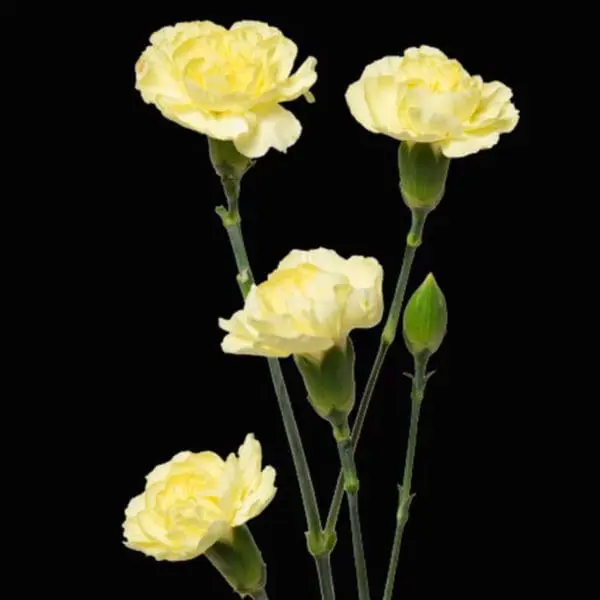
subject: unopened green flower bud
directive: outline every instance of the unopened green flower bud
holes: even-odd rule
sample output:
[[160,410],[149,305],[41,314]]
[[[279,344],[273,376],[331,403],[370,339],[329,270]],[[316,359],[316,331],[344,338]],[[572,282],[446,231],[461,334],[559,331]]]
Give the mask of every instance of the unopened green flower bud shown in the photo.
[[240,180],[244,174],[252,164],[252,160],[238,152],[233,142],[214,139],[215,138],[208,138],[209,146],[209,154],[211,162],[217,174],[222,179],[229,179]]
[[400,188],[404,201],[409,208],[433,210],[439,203],[444,195],[446,181],[450,160],[431,144],[423,143],[401,142],[398,152],[398,160],[400,176]]
[[403,320],[403,331],[406,344],[410,352],[415,356],[425,353],[431,355],[438,350],[446,333],[447,325],[447,313],[446,300],[433,275],[429,274],[413,294],[409,300],[404,311]]
[[347,421],[347,417],[354,407],[355,393],[354,364],[355,360],[352,340],[348,337],[344,348],[335,345],[324,353],[319,361],[309,356],[295,355],[295,361],[302,376],[311,404],[321,417],[331,422],[334,427]]
[[231,540],[223,540],[216,543],[207,550],[205,554],[209,560],[231,586],[242,598],[255,595],[266,587],[266,568],[260,551],[249,529],[245,524],[233,529]]

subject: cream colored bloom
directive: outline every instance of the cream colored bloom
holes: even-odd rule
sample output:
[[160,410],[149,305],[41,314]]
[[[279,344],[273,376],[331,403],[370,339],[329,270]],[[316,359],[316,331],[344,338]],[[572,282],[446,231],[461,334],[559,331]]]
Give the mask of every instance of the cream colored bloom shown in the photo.
[[292,355],[311,355],[318,358],[335,344],[343,346],[350,331],[357,328],[371,328],[380,322],[383,310],[382,286],[383,270],[375,259],[356,256],[346,260],[333,251],[321,248],[309,251],[294,250],[280,262],[276,270],[260,286],[253,285],[247,297],[244,309],[235,313],[230,320],[220,319],[218,325],[228,333],[222,343],[223,350],[228,353],[277,357],[286,357]]
[[303,95],[310,96],[308,91],[317,79],[315,57],[307,58],[294,75],[290,75],[297,53],[297,46],[277,29],[257,21],[239,21],[228,30],[209,21],[183,22],[162,29],[150,36],[151,46],[146,48],[136,65],[136,88],[140,91],[145,102],[155,104],[165,117],[183,126],[220,140],[232,140],[240,153],[252,158],[263,156],[271,147],[283,152],[297,141],[301,132],[301,124],[293,114],[281,107],[280,103],[296,99]]
[[218,541],[230,539],[232,528],[239,526],[258,515],[264,510],[274,497],[276,490],[274,486],[275,470],[269,466],[261,470],[262,454],[261,445],[250,433],[239,450],[239,457],[231,453],[226,461],[213,452],[192,453],[188,451],[178,453],[168,462],[157,466],[146,478],[146,487],[144,492],[131,500],[125,512],[126,519],[123,525],[126,546],[161,560],[178,561],[192,559],[202,554]]
[[469,75],[458,61],[448,59],[440,50],[427,46],[407,49],[402,57],[389,56],[376,61],[365,68],[359,81],[350,85],[346,93],[346,99],[352,115],[369,131],[384,134],[399,140],[435,144],[446,157],[452,158],[465,156],[493,146],[498,142],[500,134],[512,131],[518,122],[519,114],[511,102],[512,92],[505,84],[496,81],[485,84],[481,77]]

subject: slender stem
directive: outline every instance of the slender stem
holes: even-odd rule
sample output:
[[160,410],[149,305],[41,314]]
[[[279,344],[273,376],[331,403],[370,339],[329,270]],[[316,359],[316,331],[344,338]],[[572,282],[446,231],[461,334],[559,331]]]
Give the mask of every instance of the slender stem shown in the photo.
[[239,218],[239,211],[238,207],[241,183],[241,180],[234,176],[229,175],[221,177],[222,184],[227,201],[230,214],[236,214]]
[[316,496],[301,438],[294,415],[290,399],[278,359],[269,358],[268,363],[279,406],[298,479],[308,527],[310,532],[321,532],[321,525]]
[[253,594],[252,597],[253,600],[269,600],[268,597],[266,590],[262,590]]
[[229,213],[230,217],[236,222],[231,226],[226,226],[226,230],[231,244],[239,274],[246,272],[249,278],[253,279],[252,273],[250,268],[249,261],[244,243],[240,224],[241,220],[239,213]]
[[[407,243],[405,250],[401,269],[396,286],[389,313],[384,327],[375,359],[362,396],[359,404],[352,432],[353,447],[355,452],[363,428],[366,416],[379,375],[389,347],[394,341],[407,284],[418,245],[414,246]],[[343,498],[343,476],[340,472],[336,485],[326,524],[325,530],[330,532],[335,530]],[[418,220],[413,213],[413,226],[409,235],[418,236],[420,241],[425,220]]]
[[330,553],[326,553],[315,556],[317,567],[322,600],[335,600],[335,594],[334,585],[331,567]]
[[396,527],[386,583],[384,593],[383,600],[391,600],[392,596],[404,530],[409,517],[409,509],[412,501],[411,488],[417,440],[419,417],[427,379],[426,374],[427,357],[417,357],[415,359],[415,373],[412,380],[411,405],[411,416],[403,479],[400,489],[400,495],[396,520]]
[[228,208],[218,206],[217,211],[227,232],[235,260],[238,272],[238,278],[243,296],[246,296],[253,281],[253,277],[241,229],[241,217],[238,208],[238,203],[240,188],[240,181],[229,177],[222,177],[221,179],[224,192],[227,199]]
[[[270,372],[299,484],[303,506],[308,528],[308,540],[318,543],[324,540],[316,495],[301,437],[298,429],[289,395],[279,361],[269,357],[268,362]],[[217,211],[228,234],[238,271],[237,279],[244,299],[254,281],[243,237],[238,209],[239,181],[233,183],[227,178],[222,178],[223,188],[228,201],[228,210],[221,206]],[[334,586],[329,558],[331,548],[322,547],[322,553],[312,552],[315,559],[321,590],[322,600],[335,600]]]
[[417,246],[412,246],[407,243],[405,250],[401,270],[397,282],[394,294],[387,319],[381,337],[381,344],[391,345],[395,339],[397,329],[404,298],[412,264],[417,250]]
[[352,540],[358,590],[359,600],[370,600],[370,595],[366,563],[361,528],[358,501],[358,496],[359,482],[357,474],[351,437],[349,437],[338,441],[338,447],[344,480],[344,485],[348,501],[351,525]]

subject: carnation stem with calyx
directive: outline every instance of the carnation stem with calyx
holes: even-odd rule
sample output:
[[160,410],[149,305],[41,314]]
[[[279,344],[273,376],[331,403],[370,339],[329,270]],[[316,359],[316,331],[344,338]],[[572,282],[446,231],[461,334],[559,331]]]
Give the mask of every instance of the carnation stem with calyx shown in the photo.
[[230,585],[242,598],[249,597],[256,599],[267,598],[265,590],[266,580],[266,568],[260,551],[249,529],[245,524],[233,529],[231,533],[231,539],[218,541],[206,551],[205,555],[211,563],[221,574]]
[[348,421],[348,417],[353,408],[355,399],[355,355],[352,341],[349,336],[341,343],[335,344],[323,353],[317,361],[314,357],[297,356],[293,357],[303,379],[311,404],[319,416],[326,420],[332,427],[338,450],[348,502],[350,516],[352,540],[359,596],[359,600],[370,600],[370,595],[359,513],[358,500],[359,483]]
[[[404,202],[411,210],[411,226],[407,236],[404,256],[387,319],[383,329],[375,359],[359,404],[352,431],[353,448],[355,452],[358,443],[376,384],[389,348],[395,339],[409,276],[417,248],[421,245],[425,222],[429,214],[440,202],[444,194],[449,161],[431,146],[424,144],[407,144],[403,142],[398,148],[398,162],[400,174],[400,188]],[[325,528],[325,532],[335,532],[337,522],[343,499],[343,472],[339,473]],[[421,185],[419,179],[430,177],[436,180],[437,185]],[[407,190],[416,195],[425,193],[421,198],[407,195]]]
[[[322,528],[318,505],[308,463],[279,361],[274,358],[268,358],[268,364],[299,484],[308,530],[306,534],[308,548],[315,560],[322,600],[335,600],[335,595],[330,556],[336,541],[335,533],[325,533]],[[209,138],[209,154],[214,167],[221,180],[227,201],[227,207],[221,206],[216,209],[228,234],[238,271],[237,280],[243,297],[246,297],[254,281],[241,229],[241,221],[238,204],[241,178],[253,162],[237,153],[232,143]]]

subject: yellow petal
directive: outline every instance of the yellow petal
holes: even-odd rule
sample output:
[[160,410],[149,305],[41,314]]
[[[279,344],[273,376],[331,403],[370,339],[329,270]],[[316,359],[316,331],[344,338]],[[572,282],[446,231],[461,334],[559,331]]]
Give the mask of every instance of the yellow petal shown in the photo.
[[272,467],[267,466],[260,475],[256,488],[244,498],[236,513],[232,522],[233,527],[239,526],[262,513],[266,509],[273,499],[276,493],[277,489],[274,484],[276,473]]
[[484,83],[481,90],[481,96],[479,104],[476,110],[471,117],[469,126],[474,127],[480,127],[498,118],[503,109],[510,104],[510,100],[512,96],[512,91],[505,85],[499,82],[493,82],[489,83]]
[[390,75],[386,75],[375,78],[367,78],[364,83],[365,97],[366,103],[369,109],[376,127],[378,131],[396,133],[402,129],[398,114],[399,102],[399,94],[401,90],[400,84]]
[[466,156],[477,152],[483,149],[488,149],[494,146],[499,140],[499,133],[492,133],[485,136],[472,136],[462,140],[450,140],[440,144],[441,151],[447,158],[457,158]]
[[446,59],[447,57],[442,51],[434,47],[429,46],[425,45],[421,45],[420,47],[412,47],[405,50],[404,55],[411,59],[417,59],[428,56],[432,57],[436,57]]
[[242,135],[233,138],[236,149],[242,154],[250,158],[257,158],[263,156],[271,147],[284,152],[298,140],[302,129],[301,124],[292,113],[277,105],[254,109],[253,114],[256,119],[252,129]]
[[145,534],[134,517],[126,520],[123,526],[123,531],[127,546],[134,549],[133,546],[139,544],[154,544]]
[[182,558],[185,560],[199,556],[203,554],[218,541],[229,538],[230,536],[231,526],[227,521],[222,520],[212,522],[204,535],[200,540],[194,550],[194,551]]
[[184,462],[191,456],[191,452],[187,451],[177,453],[169,462],[158,465],[146,476],[147,486],[150,486],[166,479],[170,473],[174,464]]
[[181,81],[173,72],[173,65],[162,51],[149,47],[142,55],[136,64],[135,70],[136,74],[136,88],[140,91],[145,102],[150,103],[154,102],[157,96],[162,95],[166,96],[175,101],[182,102],[187,101],[187,93]]
[[344,272],[348,278],[352,286],[357,289],[364,288],[376,288],[380,286],[383,278],[383,268],[377,260],[371,257],[355,256],[351,256],[345,263],[344,268]]
[[237,115],[210,113],[192,105],[184,105],[170,104],[166,98],[158,97],[157,104],[164,116],[187,128],[220,140],[234,140],[240,136],[246,134],[250,128],[247,117],[243,115]]
[[245,339],[239,338],[233,335],[226,335],[222,342],[221,347],[224,353],[251,356],[261,356],[277,358],[284,358],[290,356],[290,352],[274,347],[269,347],[263,344],[258,344],[254,341],[250,341]]
[[221,31],[226,31],[223,27],[210,21],[192,21],[190,22],[183,22],[179,23],[174,26],[166,26],[151,35],[150,41],[153,45],[168,49],[173,43],[181,43],[187,39]]
[[402,58],[398,56],[386,56],[368,65],[363,72],[361,78],[366,78],[377,77],[383,75],[389,75],[397,73],[402,63]]
[[202,472],[207,479],[213,478],[212,479],[217,480],[220,478],[224,468],[224,461],[219,455],[211,451],[202,451],[204,452],[195,453],[190,456],[187,462],[191,470],[198,472]]
[[150,540],[155,541],[166,546],[171,546],[172,544],[165,526],[164,520],[156,513],[149,510],[142,510],[137,516],[137,521],[143,532]]
[[241,20],[233,23],[229,30],[233,31],[242,29],[248,32],[253,32],[260,36],[264,39],[273,36],[283,36],[282,32],[277,28],[269,25],[265,22],[253,20]]
[[345,94],[345,98],[351,113],[356,120],[368,130],[377,134],[377,127],[365,98],[364,81],[360,80],[349,86]]
[[293,336],[288,333],[285,337],[274,334],[262,333],[259,340],[255,345],[255,353],[267,356],[271,356],[288,357],[294,354],[313,354],[318,355],[333,346],[334,342],[330,335],[324,336],[300,334]]
[[260,444],[255,438],[253,434],[248,434],[238,451],[239,460],[238,463],[244,483],[248,487],[252,486],[256,479],[260,476],[260,472],[262,464],[262,449]]
[[281,101],[291,101],[296,99],[303,95],[313,86],[317,79],[317,74],[315,70],[317,63],[317,59],[309,56],[294,74],[277,88],[277,99]]
[[276,80],[279,82],[283,82],[289,77],[298,53],[298,48],[296,44],[287,38],[282,38],[280,42],[277,45],[272,57],[272,61],[277,65],[277,71]]
[[129,503],[125,511],[126,518],[130,519],[136,516],[140,511],[144,509],[145,503],[144,494],[140,494],[132,499]]

